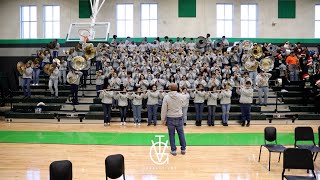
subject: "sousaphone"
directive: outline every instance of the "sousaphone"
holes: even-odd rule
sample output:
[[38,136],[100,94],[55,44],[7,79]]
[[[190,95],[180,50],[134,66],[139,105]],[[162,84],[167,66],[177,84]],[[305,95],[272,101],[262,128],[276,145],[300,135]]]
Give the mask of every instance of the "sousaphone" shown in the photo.
[[240,47],[244,50],[248,50],[252,49],[253,45],[253,42],[249,40],[245,40],[241,42]]
[[43,70],[46,74],[50,76],[53,72],[55,70],[56,66],[55,64],[46,64],[43,69]]
[[78,71],[81,70],[83,70],[86,66],[87,64],[85,58],[84,58],[81,56],[75,56],[72,60],[72,68]]
[[95,57],[95,53],[96,51],[93,45],[91,45],[92,43],[88,44],[87,44],[84,50],[84,54],[87,59],[89,60]]
[[205,37],[201,36],[199,36],[196,40],[196,47],[199,49],[201,49],[205,47],[207,43],[207,39]]
[[269,56],[267,57],[266,57],[260,60],[259,67],[259,68],[265,72],[267,72],[271,71],[274,67],[274,61],[273,57]]
[[21,61],[19,61],[16,66],[18,71],[21,75],[25,72],[26,66],[25,68],[26,64]]
[[220,39],[216,39],[218,40],[215,40],[213,45],[216,50],[221,51],[223,48],[223,41]]

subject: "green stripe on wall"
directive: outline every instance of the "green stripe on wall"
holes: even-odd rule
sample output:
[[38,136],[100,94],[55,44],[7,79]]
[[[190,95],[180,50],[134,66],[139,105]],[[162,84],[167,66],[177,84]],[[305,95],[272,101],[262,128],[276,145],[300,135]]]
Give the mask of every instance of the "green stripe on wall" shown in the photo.
[[91,14],[92,14],[91,9],[90,0],[79,0],[79,18],[90,18]]
[[196,0],[178,0],[178,17],[196,17]]
[[296,16],[296,0],[278,0],[278,18],[295,18]]
[[[286,41],[290,41],[290,43],[295,43],[299,42],[307,44],[310,43],[316,44],[320,44],[320,39],[318,38],[228,38],[229,42],[234,42],[246,39],[246,40],[250,40],[254,42],[261,43],[267,42],[274,43],[283,43]],[[53,40],[51,39],[0,39],[0,44],[44,44],[48,43]],[[130,39],[136,42],[140,42],[145,38],[132,38]],[[67,39],[58,39],[59,44],[60,43],[65,43]],[[148,42],[151,42],[157,38],[148,38]],[[127,38],[118,38],[118,40],[124,40]],[[172,38],[168,37],[174,41],[176,41],[176,38]],[[164,40],[164,38],[160,38],[160,40]],[[217,38],[212,38],[213,41]],[[187,42],[189,39],[191,38],[187,38]],[[110,38],[109,43],[111,40]]]
[[[100,145],[121,145],[144,146],[151,146],[151,140],[158,141],[158,138],[154,135],[164,135],[163,141],[168,140],[168,133],[122,133],[100,132],[59,132],[37,131],[0,131],[0,143],[26,143],[49,144],[67,144]],[[264,143],[263,139],[264,137],[263,133],[186,133],[186,138],[188,146],[256,146]],[[294,144],[294,133],[278,133],[277,136],[279,144],[292,145]],[[317,136],[315,133],[316,141],[317,143]],[[178,139],[176,136],[176,140],[178,143]]]

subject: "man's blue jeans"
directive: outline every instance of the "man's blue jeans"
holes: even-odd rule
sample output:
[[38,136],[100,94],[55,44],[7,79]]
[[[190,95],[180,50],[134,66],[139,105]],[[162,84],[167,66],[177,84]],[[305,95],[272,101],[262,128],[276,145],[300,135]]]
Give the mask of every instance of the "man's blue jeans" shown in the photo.
[[157,123],[157,114],[158,104],[154,104],[156,105],[147,105],[148,117],[148,124],[151,124],[153,122],[154,125],[158,124]]
[[167,124],[169,135],[171,150],[172,151],[176,151],[175,136],[175,130],[177,130],[178,135],[180,143],[181,149],[182,150],[186,150],[186,142],[184,134],[183,123],[183,118],[181,117],[176,118],[168,117],[167,118]]

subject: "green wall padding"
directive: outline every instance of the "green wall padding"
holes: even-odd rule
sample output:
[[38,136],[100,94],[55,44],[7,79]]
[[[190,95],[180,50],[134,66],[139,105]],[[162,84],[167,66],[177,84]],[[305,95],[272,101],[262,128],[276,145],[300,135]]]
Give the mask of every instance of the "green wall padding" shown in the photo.
[[196,17],[196,0],[178,0],[178,17]]
[[296,0],[278,0],[278,18],[296,18]]
[[92,13],[91,11],[90,0],[79,0],[79,18],[90,18],[90,17]]

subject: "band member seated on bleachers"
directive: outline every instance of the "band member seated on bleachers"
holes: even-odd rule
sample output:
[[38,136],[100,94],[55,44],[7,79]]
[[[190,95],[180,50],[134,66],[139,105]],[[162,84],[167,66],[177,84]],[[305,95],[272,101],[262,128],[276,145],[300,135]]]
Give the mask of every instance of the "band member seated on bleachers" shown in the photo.
[[71,68],[71,69],[67,75],[67,78],[70,85],[71,90],[72,100],[73,105],[77,105],[79,104],[78,99],[78,89],[80,81],[80,79],[83,74],[81,71],[75,71],[75,69]]
[[[29,63],[26,63],[25,71],[23,72],[22,81],[22,88],[24,96],[24,98],[30,98],[31,94],[30,87],[30,83],[32,76],[33,69],[31,67],[31,63],[27,62]],[[25,88],[27,88],[27,92],[26,90]]]
[[251,86],[251,81],[247,81],[245,84],[245,86],[240,88],[237,88],[237,93],[240,94],[240,98],[239,102],[242,104],[240,105],[241,111],[241,121],[242,121],[241,125],[244,126],[245,126],[245,122],[247,121],[247,122],[246,126],[248,127],[250,126],[251,116],[251,105],[253,101],[253,90]]

